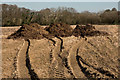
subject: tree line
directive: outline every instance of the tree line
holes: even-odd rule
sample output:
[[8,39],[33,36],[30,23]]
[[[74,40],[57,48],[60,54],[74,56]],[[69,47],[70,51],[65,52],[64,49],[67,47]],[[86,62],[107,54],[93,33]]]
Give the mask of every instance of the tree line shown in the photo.
[[108,9],[107,10],[95,13],[87,11],[81,12],[81,13],[76,11],[74,8],[61,7],[57,8],[49,8],[43,9],[39,11],[35,11],[28,9],[24,8],[20,8],[15,5],[2,4],[0,4],[0,6],[2,5],[2,10],[0,10],[1,13],[2,11],[2,26],[13,26],[27,24],[33,23],[37,23],[41,25],[48,25],[52,23],[58,23],[62,22],[61,23],[71,24],[75,25],[73,24],[89,24],[87,23],[94,24],[119,24],[120,22],[120,11],[116,11],[118,10],[116,8],[110,9],[112,10]]

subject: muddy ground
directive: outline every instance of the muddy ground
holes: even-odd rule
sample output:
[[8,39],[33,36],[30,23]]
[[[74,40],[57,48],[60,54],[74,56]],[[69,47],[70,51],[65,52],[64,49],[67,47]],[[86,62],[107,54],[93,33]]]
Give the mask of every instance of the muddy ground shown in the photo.
[[[66,37],[52,38],[52,41],[45,38],[40,40],[31,39],[26,41],[20,39],[16,40],[9,39],[5,39],[6,35],[10,35],[5,32],[3,32],[2,47],[2,78],[29,78],[33,79],[48,78],[82,78],[86,79],[95,78],[118,78],[119,71],[118,70],[119,67],[118,62],[118,26],[114,25],[95,25],[96,29],[97,29],[101,31],[105,31],[109,33],[111,35],[105,36],[99,36],[87,37],[86,41],[84,38],[72,36],[70,37]],[[53,45],[53,40],[57,44]],[[13,29],[13,32],[11,31],[12,34],[14,31]]]

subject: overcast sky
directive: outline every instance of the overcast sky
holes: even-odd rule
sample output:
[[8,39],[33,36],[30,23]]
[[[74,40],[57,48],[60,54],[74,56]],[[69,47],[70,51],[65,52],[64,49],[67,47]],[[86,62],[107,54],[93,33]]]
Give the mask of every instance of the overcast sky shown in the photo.
[[0,0],[2,2],[116,2],[120,1],[120,0]]
[[[29,9],[38,11],[42,9],[48,8],[52,8],[65,7],[71,7],[75,9],[79,12],[87,11],[94,12],[102,11],[106,9],[110,9],[114,8],[118,9],[118,1],[120,0],[44,0],[44,3],[43,0],[4,0],[4,1],[2,0],[2,3],[17,5],[19,7],[24,7]],[[50,2],[51,1],[53,2]]]

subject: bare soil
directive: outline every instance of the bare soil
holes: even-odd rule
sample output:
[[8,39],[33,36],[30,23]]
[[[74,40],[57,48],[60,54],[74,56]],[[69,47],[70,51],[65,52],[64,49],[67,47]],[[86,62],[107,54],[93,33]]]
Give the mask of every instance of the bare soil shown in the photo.
[[[2,59],[3,63],[2,67],[3,71],[3,78],[16,78],[18,77],[20,78],[27,77],[33,79],[48,78],[83,78],[87,79],[94,78],[109,78],[111,79],[118,78],[119,73],[118,68],[119,70],[118,59],[119,59],[118,52],[118,26],[116,25],[94,25],[96,30],[107,32],[109,35],[104,36],[98,35],[100,36],[89,36],[91,37],[86,36],[87,40],[83,38],[72,36],[67,37],[63,37],[59,36],[51,39],[48,39],[44,38],[39,40],[37,39],[30,39],[26,40],[24,45],[24,40],[20,39],[15,40],[11,39],[3,39],[2,42]],[[22,53],[26,55],[21,55],[19,59],[25,59],[23,60],[18,60],[18,56]],[[23,75],[23,77],[19,77],[20,76],[21,72],[22,73],[28,74],[27,75]],[[23,67],[24,68],[23,72],[18,71]],[[10,34],[5,34],[8,35]]]
[[54,36],[67,37],[72,35],[72,31],[74,30],[70,27],[70,25],[63,23],[60,23],[56,24],[51,24],[50,26],[45,28],[45,30],[49,32],[49,33],[54,35]]
[[18,54],[22,46],[23,42],[23,40],[18,40],[6,39],[2,39],[2,78],[17,78],[18,74],[17,73],[17,62]]
[[44,30],[44,28],[40,26],[40,25],[36,23],[33,23],[29,25],[26,24],[22,26],[19,30],[7,37],[9,39],[19,39],[17,38],[26,39],[40,39],[44,37],[44,35],[47,35],[48,33],[48,32]]
[[78,37],[79,36],[83,37],[88,36],[98,36],[102,35],[100,36],[110,35],[108,33],[104,31],[100,31],[95,29],[95,26],[91,25],[87,24],[89,25],[82,26],[84,25],[77,25],[74,30],[73,33],[74,36]]

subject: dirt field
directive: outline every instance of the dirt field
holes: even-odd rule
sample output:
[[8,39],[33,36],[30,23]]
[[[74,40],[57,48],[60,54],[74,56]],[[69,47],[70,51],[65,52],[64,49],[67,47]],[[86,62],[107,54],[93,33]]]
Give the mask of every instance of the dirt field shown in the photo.
[[[85,38],[70,36],[72,37],[67,37],[53,38],[52,41],[47,39],[43,39],[39,40],[31,39],[26,41],[17,39],[19,40],[5,39],[5,38],[12,33],[20,28],[21,27],[11,28],[2,28],[2,38],[3,36],[2,43],[2,78],[29,78],[33,79],[37,78],[38,80],[41,78],[83,78],[87,79],[94,78],[118,78],[119,70],[118,72],[119,67],[118,62],[119,57],[118,56],[118,26],[116,25],[95,25],[96,29],[101,31],[105,31],[109,33],[111,35],[107,36],[87,37],[87,40],[83,39]],[[53,45],[53,41],[57,42],[55,43],[57,44]],[[75,25],[71,27],[75,28]]]
[[2,35],[0,35],[2,38],[5,38],[9,35],[13,33],[19,29],[20,27],[21,26],[17,26],[15,27],[0,27],[0,28],[2,31]]

